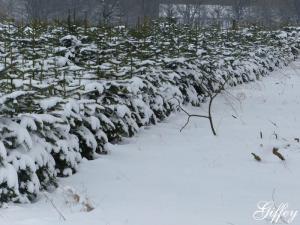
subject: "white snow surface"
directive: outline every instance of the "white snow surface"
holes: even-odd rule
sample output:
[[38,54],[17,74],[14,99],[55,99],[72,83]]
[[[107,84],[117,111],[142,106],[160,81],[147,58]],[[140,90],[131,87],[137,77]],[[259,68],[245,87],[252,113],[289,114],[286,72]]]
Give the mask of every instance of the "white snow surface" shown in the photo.
[[[25,205],[10,204],[0,210],[0,225],[157,225],[245,225],[270,224],[270,221],[255,221],[252,217],[259,201],[274,201],[278,204],[289,203],[290,208],[300,210],[300,144],[294,139],[300,137],[300,60],[291,64],[288,68],[275,72],[259,81],[232,88],[217,98],[213,106],[214,121],[219,136],[214,137],[211,133],[208,121],[195,117],[183,132],[178,132],[187,119],[184,113],[176,113],[165,121],[148,129],[142,129],[138,135],[133,138],[124,140],[121,144],[108,146],[111,150],[109,156],[103,156],[93,161],[83,161],[80,165],[79,172],[71,177],[58,180],[61,186],[51,194],[41,195],[36,203]],[[205,114],[208,105],[204,105],[200,108],[185,107],[189,112]],[[285,163],[272,154],[273,147],[278,147],[286,159]],[[81,203],[89,201],[95,209],[89,212],[82,211]],[[77,204],[65,190],[72,190],[72,193],[79,193],[82,198]],[[252,152],[262,157],[262,162],[255,161],[252,156]],[[62,218],[52,205],[51,200],[66,219]],[[300,224],[299,214],[292,224]],[[263,139],[260,138],[260,131],[263,135]],[[274,132],[278,137],[277,141]]]

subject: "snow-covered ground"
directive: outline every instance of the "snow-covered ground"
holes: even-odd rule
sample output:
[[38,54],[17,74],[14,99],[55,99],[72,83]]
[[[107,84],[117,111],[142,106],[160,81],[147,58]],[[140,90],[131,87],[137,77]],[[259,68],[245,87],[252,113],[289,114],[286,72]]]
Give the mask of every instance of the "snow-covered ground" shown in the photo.
[[[214,104],[214,120],[219,135],[215,138],[211,133],[208,121],[204,119],[194,118],[183,132],[178,132],[187,119],[184,113],[175,113],[166,121],[156,126],[141,130],[138,136],[124,141],[122,144],[113,146],[110,154],[93,161],[86,161],[81,164],[79,173],[69,178],[60,180],[60,186],[54,193],[42,195],[36,203],[29,205],[9,205],[0,211],[0,225],[7,225],[125,225],[197,225],[201,224],[212,225],[242,225],[269,224],[271,221],[257,221],[252,218],[259,201],[274,201],[278,207],[281,203],[289,203],[289,209],[300,210],[300,144],[295,139],[300,137],[300,60],[260,81],[229,89],[227,93],[217,98]],[[76,203],[76,195],[70,196],[70,189],[83,198],[88,198],[89,204],[96,208],[90,212],[83,212],[84,204]],[[286,159],[285,163],[272,154],[273,147],[277,147]],[[187,108],[190,112],[205,113],[206,106],[200,108]],[[253,159],[252,152],[260,156],[263,160],[259,163]],[[296,218],[292,224],[299,224],[300,218]],[[66,220],[59,215],[58,211],[63,214]],[[263,139],[259,138],[261,131]]]

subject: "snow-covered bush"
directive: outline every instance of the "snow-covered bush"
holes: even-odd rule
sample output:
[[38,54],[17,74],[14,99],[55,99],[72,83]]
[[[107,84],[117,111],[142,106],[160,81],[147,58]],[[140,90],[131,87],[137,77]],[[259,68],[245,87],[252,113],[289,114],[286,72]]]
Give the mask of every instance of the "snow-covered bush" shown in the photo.
[[91,160],[96,158],[98,154],[106,154],[108,143],[120,142],[123,137],[130,137],[136,134],[140,127],[154,124],[167,118],[176,108],[174,98],[183,103],[198,106],[206,99],[208,92],[214,92],[219,84],[226,80],[232,86],[256,80],[274,70],[286,65],[298,56],[300,48],[300,29],[291,27],[278,31],[264,31],[254,27],[237,31],[222,31],[212,28],[189,27],[169,22],[159,21],[131,30],[121,27],[96,27],[86,28],[37,24],[24,27],[17,27],[12,24],[0,24],[0,85],[0,202],[28,202],[34,199],[41,190],[55,187],[57,176],[70,176],[78,170],[78,165],[83,157]]

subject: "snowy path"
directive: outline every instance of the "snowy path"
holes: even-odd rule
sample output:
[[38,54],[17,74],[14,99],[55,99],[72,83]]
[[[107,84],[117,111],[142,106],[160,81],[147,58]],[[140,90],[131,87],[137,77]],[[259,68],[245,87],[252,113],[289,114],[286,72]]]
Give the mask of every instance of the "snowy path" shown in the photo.
[[[0,225],[54,225],[58,224],[77,225],[197,225],[240,225],[271,224],[266,221],[255,221],[252,217],[258,202],[263,200],[270,201],[274,199],[277,205],[288,202],[291,209],[300,209],[300,144],[293,139],[300,137],[300,60],[281,71],[275,73],[259,82],[233,88],[229,91],[233,97],[219,96],[214,105],[215,122],[218,132],[218,137],[212,137],[207,120],[195,119],[181,134],[179,130],[187,118],[181,113],[172,116],[165,122],[140,132],[138,136],[125,141],[122,145],[114,146],[111,154],[94,161],[81,164],[80,172],[72,177],[60,181],[61,186],[70,186],[91,199],[97,208],[90,213],[80,212],[80,207],[66,205],[65,200],[69,198],[60,189],[49,196],[68,220],[63,221],[48,201],[43,196],[37,203],[30,205],[12,205],[0,210]],[[271,153],[274,146],[278,146],[287,160],[283,163]],[[263,160],[257,163],[253,158],[251,152],[258,154]],[[197,114],[205,109],[188,109]],[[299,224],[300,218],[296,218],[293,224]],[[264,139],[260,140],[260,131],[262,131]],[[274,131],[278,136],[278,140],[275,139]]]

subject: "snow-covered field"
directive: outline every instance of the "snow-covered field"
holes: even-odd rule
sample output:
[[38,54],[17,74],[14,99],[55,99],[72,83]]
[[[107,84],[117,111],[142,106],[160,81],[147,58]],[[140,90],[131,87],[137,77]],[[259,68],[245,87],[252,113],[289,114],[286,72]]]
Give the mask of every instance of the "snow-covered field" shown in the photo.
[[[0,211],[0,225],[7,225],[126,225],[197,225],[201,224],[212,225],[241,225],[270,224],[270,220],[257,221],[252,218],[259,201],[274,201],[278,207],[282,203],[289,203],[289,209],[300,210],[300,145],[295,138],[300,138],[300,60],[280,71],[275,72],[260,81],[232,88],[225,94],[218,97],[214,104],[214,119],[218,134],[217,138],[212,135],[207,120],[195,118],[183,132],[178,132],[187,119],[184,113],[176,113],[164,122],[143,130],[134,138],[125,140],[122,144],[111,146],[112,150],[108,156],[104,156],[96,160],[83,162],[80,166],[79,173],[69,178],[59,180],[60,186],[54,193],[41,195],[36,203],[29,205],[18,205],[10,204]],[[273,147],[278,147],[281,154],[287,159],[284,163],[272,153]],[[206,107],[200,108],[187,108],[191,113],[205,113]],[[251,153],[255,153],[262,158],[261,162],[255,161]],[[85,204],[96,208],[89,212],[84,212]],[[299,224],[300,218],[296,217],[292,224]],[[78,203],[77,194],[81,199]]]

